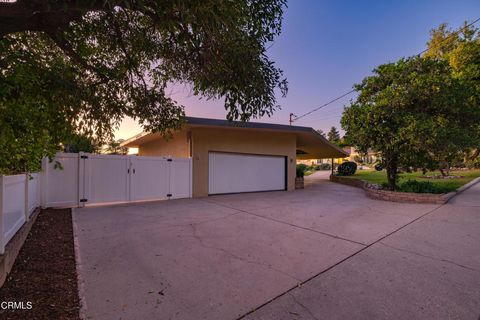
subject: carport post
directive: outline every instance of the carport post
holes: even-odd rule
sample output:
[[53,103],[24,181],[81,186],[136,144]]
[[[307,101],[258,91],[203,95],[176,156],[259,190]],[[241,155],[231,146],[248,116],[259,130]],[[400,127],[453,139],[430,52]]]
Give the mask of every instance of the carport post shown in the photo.
[[334,171],[334,158],[331,158],[331,174],[333,177]]

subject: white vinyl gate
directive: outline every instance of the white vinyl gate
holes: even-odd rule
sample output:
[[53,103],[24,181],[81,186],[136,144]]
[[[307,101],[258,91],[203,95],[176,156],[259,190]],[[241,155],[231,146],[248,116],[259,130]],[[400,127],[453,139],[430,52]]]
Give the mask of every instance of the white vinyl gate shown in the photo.
[[191,197],[191,158],[172,158],[114,155],[59,153],[52,162],[44,159],[44,185],[45,189],[43,202],[45,207],[82,206],[86,204],[113,203],[133,201],[187,198]]

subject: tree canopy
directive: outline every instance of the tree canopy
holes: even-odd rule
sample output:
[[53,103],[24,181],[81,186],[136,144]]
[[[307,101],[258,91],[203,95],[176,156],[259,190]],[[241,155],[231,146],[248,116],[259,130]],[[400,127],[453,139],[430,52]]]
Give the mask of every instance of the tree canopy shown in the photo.
[[453,76],[449,64],[443,60],[421,57],[400,59],[398,62],[381,65],[374,70],[373,75],[365,78],[362,83],[355,86],[359,94],[356,100],[349,106],[345,108],[341,121],[348,142],[359,147],[362,152],[371,148],[381,153],[387,172],[387,176],[390,188],[395,190],[398,166],[410,166],[426,168],[432,168],[442,162],[449,162],[453,155],[473,144],[475,140],[473,132],[480,120],[480,110],[472,98],[472,84]]
[[[448,62],[453,71],[453,76],[461,79],[470,82],[472,86],[472,99],[479,109],[480,107],[480,29],[467,25],[465,21],[464,27],[459,32],[449,29],[447,24],[441,24],[438,28],[431,31],[431,37],[427,44],[428,49],[424,57],[430,57]],[[480,155],[480,123],[476,130],[478,141],[475,148],[466,153],[466,159],[472,161]]]
[[[166,94],[166,88],[174,84],[190,86],[194,94],[210,99],[224,99],[228,120],[245,120],[271,114],[279,107],[276,101],[276,92],[286,95],[287,83],[280,70],[267,56],[266,47],[280,32],[285,0],[197,1],[118,1],[20,0],[11,3],[0,2],[0,111],[0,145],[7,148],[1,159],[0,171],[18,171],[35,168],[32,161],[38,161],[38,157],[52,152],[65,137],[64,132],[76,132],[100,138],[112,136],[113,130],[125,116],[133,117],[147,130],[167,133],[181,126],[184,108]],[[10,119],[16,113],[25,119]],[[37,128],[31,128],[34,121]],[[37,116],[43,120],[36,122]]]
[[341,139],[340,134],[335,126],[332,126],[328,133],[327,134],[328,139],[331,143],[335,144],[339,144]]

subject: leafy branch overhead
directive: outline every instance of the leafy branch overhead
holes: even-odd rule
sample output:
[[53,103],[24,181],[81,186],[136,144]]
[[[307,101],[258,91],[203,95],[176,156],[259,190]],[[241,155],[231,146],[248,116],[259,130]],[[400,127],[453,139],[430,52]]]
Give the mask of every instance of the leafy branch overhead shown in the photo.
[[[198,1],[90,1],[19,0],[15,2],[0,2],[0,82],[3,89],[0,108],[10,108],[23,102],[25,110],[48,110],[47,115],[59,114],[63,118],[55,123],[69,126],[72,130],[102,137],[111,135],[114,129],[125,116],[136,118],[145,130],[167,132],[180,126],[185,109],[165,93],[167,87],[178,84],[191,86],[194,93],[209,99],[224,99],[228,119],[245,120],[271,114],[278,108],[275,96],[277,90],[284,96],[287,92],[287,82],[279,68],[267,56],[266,47],[280,32],[285,0]],[[61,138],[51,131],[53,142],[58,142]],[[1,125],[9,125],[0,117]]]

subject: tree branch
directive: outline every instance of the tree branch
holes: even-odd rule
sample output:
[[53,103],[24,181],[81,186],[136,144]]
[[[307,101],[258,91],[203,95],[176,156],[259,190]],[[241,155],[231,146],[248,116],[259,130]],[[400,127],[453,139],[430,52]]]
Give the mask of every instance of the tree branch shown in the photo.
[[90,1],[85,1],[65,0],[61,1],[45,0],[19,0],[15,2],[0,2],[0,38],[12,33],[26,31],[54,31],[62,30],[67,27],[73,21],[77,20],[89,11],[103,11],[112,10],[116,6],[125,6],[128,1],[106,1],[102,0]]
[[109,77],[104,74],[101,70],[91,65],[81,56],[74,50],[68,42],[63,36],[62,34],[58,32],[54,34],[49,34],[52,39],[59,48],[75,63],[85,69],[93,73],[101,79],[101,83],[106,83],[110,81]]

